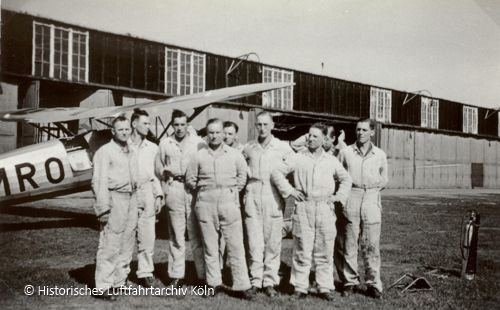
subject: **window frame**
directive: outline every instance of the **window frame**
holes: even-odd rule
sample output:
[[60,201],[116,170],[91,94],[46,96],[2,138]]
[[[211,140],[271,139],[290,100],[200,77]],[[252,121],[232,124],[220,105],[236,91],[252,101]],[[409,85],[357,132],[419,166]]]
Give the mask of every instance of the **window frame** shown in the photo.
[[[206,54],[175,48],[170,48],[166,45],[165,50],[165,56],[164,91],[166,94],[175,96],[192,94],[202,92],[204,92],[206,88]],[[202,67],[202,73],[195,64],[194,58],[200,58],[202,62],[201,69]],[[183,58],[189,67],[189,73],[187,74],[180,69],[187,67],[181,63]],[[175,65],[175,71],[172,70],[173,74],[170,75],[169,68]],[[171,55],[175,54],[175,58],[169,59],[169,54]],[[190,91],[186,92],[188,87]],[[175,82],[173,78],[175,74]],[[173,91],[175,87],[175,92]]]
[[[463,131],[464,133],[468,133],[477,134],[478,132],[478,107],[466,106],[464,104],[463,109]],[[473,119],[469,119],[469,115],[471,118]],[[470,131],[469,127],[472,127]]]
[[[392,91],[390,90],[371,86],[370,89],[370,118],[375,120],[379,122],[390,123],[392,122]],[[379,117],[379,112],[382,111],[382,117]]]
[[[265,107],[275,108],[283,110],[293,110],[293,85],[285,88],[279,89],[274,90],[263,93],[263,100],[262,105]],[[263,66],[262,71],[262,83],[293,83],[294,79],[294,71],[276,68],[267,66]],[[270,76],[270,82],[268,79]],[[265,74],[268,73],[268,76]]]
[[498,135],[500,138],[500,111],[498,111],[497,113],[498,121],[497,119],[498,127]]
[[[49,28],[49,48],[48,46],[49,58],[48,63],[49,69],[48,76],[44,74],[43,65],[40,71],[40,76],[69,81],[84,82],[88,83],[89,79],[89,31],[82,31],[78,30],[35,21],[33,21],[32,55],[32,75],[36,76],[37,58],[37,26]],[[79,59],[83,56],[79,51],[75,55],[73,48],[75,36],[84,36],[85,44],[84,56],[85,60],[85,67],[78,66],[77,69],[78,74],[74,78],[73,73],[75,67],[73,63],[73,57],[75,56]],[[55,56],[56,52],[55,48],[56,44],[56,30],[61,31],[61,34],[67,33],[67,43],[59,46],[60,50],[58,51],[60,55],[59,61],[56,63]],[[61,75],[63,71],[61,67],[62,66],[66,67],[67,74],[62,76]],[[83,79],[80,78],[80,70],[84,70]],[[41,49],[45,50],[44,45],[45,41],[41,41]],[[59,69],[59,75],[55,76],[56,69]],[[62,34],[61,37],[57,37],[64,43],[63,36]],[[62,64],[65,57],[67,57],[66,64]],[[44,62],[42,56],[42,64]],[[80,41],[78,41],[80,47]]]
[[[422,96],[421,99],[421,127],[436,129],[439,129],[439,101],[440,100]],[[428,119],[431,115],[430,120]]]

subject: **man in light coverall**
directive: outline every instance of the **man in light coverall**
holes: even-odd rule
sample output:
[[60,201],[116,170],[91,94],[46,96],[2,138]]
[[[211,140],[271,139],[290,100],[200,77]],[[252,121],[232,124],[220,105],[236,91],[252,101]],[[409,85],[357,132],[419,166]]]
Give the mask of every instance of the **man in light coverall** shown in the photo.
[[[351,178],[348,173],[334,156],[325,152],[322,147],[327,131],[327,127],[319,122],[310,127],[308,141],[308,149],[296,154],[285,163],[281,163],[271,174],[272,182],[276,185],[283,197],[292,196],[296,202],[293,218],[293,235],[294,241],[293,258],[290,282],[295,288],[294,297],[299,298],[307,297],[310,270],[313,262],[316,268],[316,280],[320,296],[329,301],[333,300],[333,260],[334,242],[336,234],[336,220],[334,203],[338,202],[344,205],[347,199],[352,183]],[[286,177],[289,173],[293,173],[295,188],[291,186]],[[334,181],[339,180],[339,188],[335,195],[336,186]]]
[[[137,276],[141,285],[148,287],[155,285],[153,276],[154,266],[153,258],[155,238],[155,215],[158,214],[163,203],[163,192],[159,181],[155,174],[154,167],[156,157],[158,153],[158,146],[146,139],[150,128],[150,119],[147,112],[139,109],[135,109],[131,117],[131,122],[133,131],[129,143],[129,147],[135,151],[137,160],[136,164],[138,168],[136,197],[138,206],[137,242],[138,246],[138,265]],[[136,242],[129,245],[132,246],[131,255]]]
[[271,298],[277,297],[277,293],[274,287],[279,284],[279,273],[283,222],[283,211],[286,204],[277,190],[270,182],[270,176],[273,169],[294,153],[288,144],[276,138],[271,134],[274,124],[270,113],[265,111],[259,113],[256,118],[256,126],[258,133],[257,139],[249,142],[244,146],[243,153],[249,166],[249,178],[245,193],[244,204],[245,224],[248,241],[249,253],[249,265],[252,289],[255,293],[264,286],[264,292]]
[[175,109],[172,113],[172,125],[174,129],[174,135],[161,141],[155,167],[157,175],[161,180],[165,198],[165,202],[168,213],[169,248],[168,259],[168,273],[170,280],[170,285],[177,286],[182,285],[185,275],[186,247],[185,236],[186,228],[189,237],[194,263],[199,281],[205,280],[205,269],[203,257],[203,248],[198,224],[192,211],[192,196],[185,183],[185,173],[191,159],[199,149],[206,147],[206,143],[196,135],[188,133],[188,125],[186,113]]
[[366,295],[379,299],[382,297],[382,283],[380,277],[380,253],[381,211],[380,191],[385,187],[388,181],[387,172],[387,160],[385,152],[372,144],[371,139],[375,134],[375,124],[373,120],[363,119],[358,122],[356,129],[357,141],[340,152],[339,157],[340,161],[349,172],[353,180],[353,188],[343,211],[344,218],[338,220],[344,223],[339,233],[340,247],[336,254],[335,261],[337,272],[344,286],[343,297],[359,290],[358,257],[358,240],[361,247],[365,268],[365,282],[367,286]]
[[135,244],[135,228],[137,224],[137,205],[135,199],[135,191],[137,187],[135,165],[136,161],[135,154],[129,147],[127,143],[131,132],[130,121],[122,115],[113,120],[112,129],[113,139],[108,143],[102,146],[95,154],[93,160],[94,168],[92,182],[92,189],[96,198],[94,208],[101,226],[96,261],[95,281],[96,287],[106,293],[98,297],[112,301],[116,300],[116,296],[112,295],[111,289],[124,285],[130,271],[129,257],[132,256],[130,244]]
[[208,285],[214,287],[216,293],[222,284],[222,280],[219,257],[219,238],[222,233],[227,249],[233,282],[232,287],[233,291],[243,292],[242,297],[251,300],[254,296],[250,289],[250,284],[246,262],[243,240],[243,231],[241,214],[239,202],[239,192],[244,186],[246,182],[247,166],[243,155],[237,150],[223,143],[223,125],[220,119],[212,119],[207,122],[208,143],[209,148],[198,151],[188,168],[186,174],[186,181],[189,186],[196,194],[195,212],[200,224],[203,239],[204,257],[206,265],[206,277]]
[[231,121],[226,121],[223,123],[224,131],[224,143],[238,150],[238,151],[242,151],[244,146],[238,140],[238,135],[237,135],[239,128],[237,124]]

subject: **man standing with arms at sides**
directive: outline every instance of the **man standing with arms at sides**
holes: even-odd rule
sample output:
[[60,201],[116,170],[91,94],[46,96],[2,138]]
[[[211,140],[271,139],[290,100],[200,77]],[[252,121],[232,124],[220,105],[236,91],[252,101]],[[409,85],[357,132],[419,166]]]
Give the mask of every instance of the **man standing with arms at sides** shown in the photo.
[[130,257],[132,256],[130,243],[135,243],[135,229],[137,225],[137,207],[135,193],[136,188],[135,155],[127,143],[131,132],[130,121],[122,115],[112,121],[112,131],[113,139],[108,143],[102,146],[95,154],[93,160],[94,168],[92,182],[92,188],[96,199],[94,208],[101,226],[96,261],[95,282],[96,288],[105,291],[105,294],[98,297],[112,301],[116,301],[116,296],[111,293],[111,289],[124,285],[130,271]]
[[380,256],[381,209],[380,191],[386,186],[388,181],[387,172],[387,160],[385,152],[374,145],[371,140],[375,133],[375,122],[370,119],[361,119],[357,124],[356,129],[357,141],[340,152],[339,157],[340,161],[350,174],[353,181],[353,187],[346,205],[343,210],[344,219],[342,219],[343,224],[339,235],[340,241],[340,247],[335,260],[336,268],[343,286],[343,296],[347,296],[359,290],[358,257],[358,240],[362,250],[361,254],[365,264],[365,283],[367,287],[366,294],[379,300],[382,296],[382,284],[380,276],[380,267],[381,263]]
[[[335,224],[336,219],[334,203],[338,202],[344,205],[347,199],[352,183],[351,178],[348,173],[334,156],[325,152],[322,146],[327,133],[327,127],[319,122],[310,127],[308,141],[308,149],[299,152],[284,163],[280,163],[272,173],[272,180],[281,193],[283,197],[293,197],[296,203],[293,218],[293,236],[294,240],[293,259],[290,282],[295,288],[294,297],[303,298],[307,296],[309,285],[309,276],[313,261],[316,269],[316,280],[320,296],[331,302],[334,298],[330,290],[333,290],[333,254],[336,231]],[[293,173],[295,188],[291,186],[285,176]],[[339,181],[339,189],[335,194],[336,186],[335,181]]]
[[276,188],[271,185],[270,176],[273,169],[294,153],[288,144],[274,137],[270,131],[275,127],[272,118],[269,112],[264,111],[257,114],[256,126],[259,138],[246,144],[243,151],[249,167],[249,178],[244,199],[245,223],[249,248],[249,265],[252,289],[255,293],[263,287],[266,295],[272,298],[276,297],[277,293],[274,287],[279,284],[279,274],[283,220],[283,212],[285,203]]
[[207,122],[208,148],[198,151],[188,167],[186,174],[186,181],[189,187],[195,192],[196,198],[195,212],[200,225],[202,234],[206,267],[207,284],[215,288],[215,293],[222,284],[219,255],[219,238],[222,233],[227,249],[233,283],[231,288],[235,291],[242,292],[245,299],[251,299],[255,296],[250,289],[251,285],[249,280],[243,241],[243,231],[241,214],[239,202],[239,192],[244,186],[246,182],[247,166],[241,153],[223,143],[223,122],[218,119],[212,119]]
[[[150,120],[149,115],[146,111],[135,108],[131,118],[132,130],[132,134],[129,140],[129,147],[135,151],[137,160],[135,164],[137,167],[137,190],[136,195],[137,199],[138,211],[137,239],[138,249],[138,265],[137,276],[139,280],[139,284],[146,287],[150,287],[154,285],[154,276],[153,278],[154,264],[153,260],[155,237],[155,215],[160,212],[163,202],[163,194],[160,182],[156,176],[154,171],[155,161],[159,149],[157,145],[151,142],[146,139],[150,128]],[[130,254],[132,255],[135,242],[130,244],[132,248]]]
[[236,149],[241,152],[243,149],[243,145],[238,141],[238,137],[237,135],[239,128],[237,124],[233,122],[229,121],[225,121],[223,124],[224,129],[224,143],[231,147],[235,148]]
[[[337,143],[338,144],[334,145],[335,139],[335,133],[334,126],[326,123],[328,129],[328,133],[326,137],[325,136],[325,141],[323,145],[324,150],[337,158],[340,151],[347,146],[344,141],[345,137],[344,131],[342,129],[338,139]],[[307,149],[308,134],[304,134],[295,140],[290,142],[290,146],[291,146],[293,150],[297,152],[301,150]]]
[[182,286],[185,275],[186,252],[185,237],[186,228],[191,245],[192,253],[198,279],[202,282],[205,278],[205,268],[203,258],[203,248],[198,224],[192,211],[192,196],[185,183],[185,173],[191,159],[199,149],[206,147],[206,143],[199,137],[187,133],[188,123],[186,113],[175,109],[172,113],[172,125],[174,129],[174,135],[161,141],[155,167],[157,175],[161,180],[168,214],[169,247],[168,262],[168,273],[171,286]]

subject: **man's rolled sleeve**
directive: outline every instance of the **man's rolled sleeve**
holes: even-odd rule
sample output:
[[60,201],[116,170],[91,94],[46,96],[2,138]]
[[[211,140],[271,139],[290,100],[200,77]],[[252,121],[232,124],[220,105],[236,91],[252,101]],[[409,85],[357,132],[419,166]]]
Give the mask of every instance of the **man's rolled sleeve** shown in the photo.
[[279,163],[277,167],[271,172],[271,180],[278,190],[283,198],[286,198],[290,196],[294,190],[294,188],[289,182],[286,177],[288,175],[294,171],[293,160],[288,161]]

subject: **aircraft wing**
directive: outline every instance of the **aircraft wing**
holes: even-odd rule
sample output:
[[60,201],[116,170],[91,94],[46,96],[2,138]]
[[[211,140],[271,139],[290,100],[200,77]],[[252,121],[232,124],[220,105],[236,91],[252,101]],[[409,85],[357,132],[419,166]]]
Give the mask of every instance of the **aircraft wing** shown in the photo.
[[30,123],[64,122],[73,120],[99,118],[113,117],[136,108],[147,109],[178,109],[183,110],[192,109],[213,103],[223,101],[227,101],[248,96],[267,91],[291,86],[295,83],[257,83],[212,90],[188,95],[180,96],[132,105],[95,108],[76,107],[40,108],[31,108],[8,111],[0,111],[0,121],[13,122],[24,121]]

